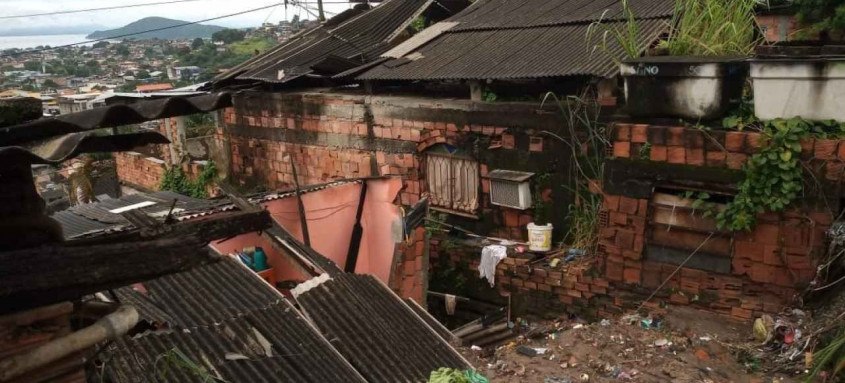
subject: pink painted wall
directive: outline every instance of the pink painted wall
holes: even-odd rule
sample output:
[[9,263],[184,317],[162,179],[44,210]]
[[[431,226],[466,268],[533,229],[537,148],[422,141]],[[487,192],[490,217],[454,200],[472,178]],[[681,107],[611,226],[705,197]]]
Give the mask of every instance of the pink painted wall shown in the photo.
[[[303,194],[302,196],[311,242],[311,247],[343,268],[346,260],[360,194],[361,184],[351,183]],[[283,199],[267,202],[262,205],[270,212],[273,219],[302,243],[303,238],[296,197],[288,197]]]
[[304,281],[311,278],[305,276],[286,258],[278,251],[265,239],[257,233],[247,233],[227,240],[221,243],[211,241],[210,246],[222,254],[228,254],[240,251],[244,248],[253,246],[260,247],[267,253],[268,263],[274,270],[274,274],[278,282],[289,280]]
[[[360,196],[361,184],[351,183],[306,193],[302,197],[307,219],[312,248],[334,262],[342,269],[345,265]],[[395,178],[368,180],[368,189],[361,221],[363,232],[355,273],[372,274],[388,285],[396,246],[393,239],[391,226],[395,220],[401,219],[401,211],[394,203],[402,186],[402,179]],[[250,233],[233,238],[221,244],[213,244],[214,248],[225,254],[240,250],[249,246],[261,246],[265,251],[278,280],[304,280],[303,276],[267,242],[256,233]],[[288,197],[266,202],[262,204],[270,213],[273,219],[299,241],[303,240],[296,197]]]
[[374,275],[388,285],[396,246],[392,233],[392,226],[394,221],[401,219],[401,212],[399,207],[393,203],[402,187],[402,180],[397,177],[386,179],[368,180],[367,196],[362,216],[363,235],[356,269],[356,273]]

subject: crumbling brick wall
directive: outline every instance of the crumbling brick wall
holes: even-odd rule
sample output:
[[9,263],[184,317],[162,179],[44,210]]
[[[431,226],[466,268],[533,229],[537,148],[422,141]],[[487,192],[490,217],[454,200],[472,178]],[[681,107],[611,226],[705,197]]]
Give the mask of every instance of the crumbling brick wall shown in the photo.
[[[479,164],[480,188],[479,207],[473,219],[451,214],[449,221],[479,234],[525,241],[527,234],[525,226],[533,220],[533,212],[500,207],[490,204],[490,183],[486,176],[494,169],[520,170],[537,174],[550,173],[555,186],[564,185],[569,178],[570,167],[568,156],[561,156],[563,146],[549,139],[542,131],[559,131],[562,119],[557,110],[542,110],[536,104],[480,103],[457,100],[370,96],[330,93],[270,93],[249,92],[235,96],[234,107],[220,111],[218,120],[222,123],[215,135],[219,150],[230,159],[227,169],[230,179],[248,189],[288,190],[294,187],[293,162],[300,185],[318,184],[337,179],[389,175],[403,176],[404,186],[396,202],[406,206],[416,203],[428,191],[425,176],[426,150],[437,144],[448,144],[470,154]],[[401,249],[402,258],[394,275],[402,275],[403,282],[391,287],[398,289],[404,284],[416,294],[419,276],[413,273],[413,283],[406,279],[418,268],[428,270],[428,262],[417,265],[422,247],[414,243]],[[561,236],[564,217],[572,199],[571,192],[562,186],[542,193],[560,221],[556,221],[556,236]]]
[[[159,190],[168,165],[164,160],[154,157],[150,157],[138,152],[122,152],[120,153],[114,153],[115,165],[119,181],[123,184],[149,191],[155,191]],[[205,168],[202,162],[192,161],[182,164],[182,170],[187,177],[192,180],[199,176]],[[214,185],[209,185],[209,195],[214,195]]]
[[[654,209],[650,204],[651,195],[626,195],[624,188],[616,187],[614,191],[605,190],[602,210],[607,224],[600,231],[601,258],[605,277],[619,290],[646,292],[654,291],[664,280],[669,280],[652,304],[662,301],[674,304],[691,304],[742,320],[748,320],[760,314],[777,312],[794,298],[814,277],[817,258],[824,250],[824,234],[833,218],[830,210],[808,204],[780,213],[758,214],[757,224],[751,232],[737,232],[729,235],[729,264],[724,273],[685,266],[670,278],[678,264],[654,261],[646,249],[649,227],[655,224]],[[619,166],[640,169],[667,169],[661,182],[677,182],[697,177],[734,177],[746,162],[762,145],[761,134],[753,132],[706,132],[694,128],[656,126],[643,124],[616,124],[612,133],[614,157],[621,162]],[[813,168],[820,169],[827,181],[838,182],[842,177],[842,161],[845,157],[845,145],[833,140],[804,140],[802,156]],[[697,182],[699,188],[715,187],[715,183]],[[687,174],[680,180],[665,176]],[[837,157],[837,147],[843,148],[841,159]],[[677,237],[677,243],[683,243],[683,238]]]

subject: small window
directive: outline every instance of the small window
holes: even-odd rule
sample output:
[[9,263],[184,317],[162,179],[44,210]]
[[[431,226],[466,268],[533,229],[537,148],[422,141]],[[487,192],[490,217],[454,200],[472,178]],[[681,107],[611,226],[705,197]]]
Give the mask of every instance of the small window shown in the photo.
[[474,214],[478,208],[479,182],[479,167],[477,162],[469,156],[448,145],[437,145],[426,152],[426,181],[432,207],[448,210],[452,212]]
[[710,196],[705,204],[700,193],[668,189],[657,189],[650,200],[649,226],[647,234],[646,259],[659,262],[674,264],[681,264],[694,251],[697,255],[687,261],[686,266],[691,268],[722,273],[731,273],[731,258],[732,235],[717,228],[715,219],[712,215],[724,209],[730,197],[719,195]]

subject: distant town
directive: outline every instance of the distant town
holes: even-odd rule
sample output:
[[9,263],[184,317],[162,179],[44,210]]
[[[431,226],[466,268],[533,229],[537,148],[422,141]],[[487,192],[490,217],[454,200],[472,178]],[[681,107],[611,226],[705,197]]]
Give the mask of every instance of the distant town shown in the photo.
[[[278,44],[286,41],[299,32],[316,25],[316,21],[304,20],[294,17],[291,21],[284,20],[276,24],[264,23],[261,27],[246,29],[229,29],[219,28],[209,36],[168,38],[167,34],[157,36],[128,39],[110,39],[82,45],[59,47],[41,46],[24,49],[17,48],[0,51],[0,98],[33,97],[41,99],[45,117],[76,112],[104,105],[108,98],[121,95],[139,96],[152,93],[194,89],[218,74]],[[100,40],[102,35],[92,35],[95,39]],[[152,18],[148,18],[129,25],[137,24]]]

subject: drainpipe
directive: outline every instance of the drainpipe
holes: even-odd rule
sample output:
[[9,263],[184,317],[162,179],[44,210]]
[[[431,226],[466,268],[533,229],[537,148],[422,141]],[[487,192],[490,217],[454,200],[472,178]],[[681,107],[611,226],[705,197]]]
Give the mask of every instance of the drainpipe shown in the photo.
[[55,362],[67,356],[84,350],[104,341],[112,340],[124,335],[138,323],[139,315],[136,309],[131,306],[125,305],[120,307],[114,312],[102,318],[90,326],[40,346],[26,353],[13,356],[0,361],[0,382],[6,382],[32,371]]
[[360,245],[362,237],[363,229],[361,225],[361,221],[367,190],[367,182],[365,179],[362,183],[358,206],[356,216],[356,220],[353,229],[345,266],[345,272],[354,274],[357,263]]
[[300,221],[303,237],[303,241],[306,246],[310,247],[310,236],[308,231],[308,227],[305,209],[304,204],[302,200],[301,193],[301,189],[298,181],[298,177],[295,163],[293,154],[291,153],[289,156],[290,163],[295,186],[295,193],[297,200],[298,209],[300,217]]

